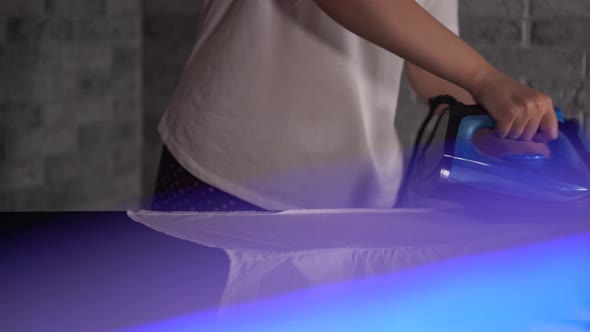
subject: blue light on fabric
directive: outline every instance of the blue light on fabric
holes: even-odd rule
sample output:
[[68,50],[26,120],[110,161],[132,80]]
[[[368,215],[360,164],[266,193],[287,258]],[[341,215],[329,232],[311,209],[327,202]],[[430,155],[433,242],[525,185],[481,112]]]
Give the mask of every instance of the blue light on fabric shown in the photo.
[[590,329],[590,235],[582,235],[528,246],[445,261],[398,273],[309,289],[224,309],[218,316],[213,312],[194,314],[126,329],[120,332],[154,332],[217,331],[221,332],[320,331],[489,331],[519,332],[550,325],[574,327],[576,331]]

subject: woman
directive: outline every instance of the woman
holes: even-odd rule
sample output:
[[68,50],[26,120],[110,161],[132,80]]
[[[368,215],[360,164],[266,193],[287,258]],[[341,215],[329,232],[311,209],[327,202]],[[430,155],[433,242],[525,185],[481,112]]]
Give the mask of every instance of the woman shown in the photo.
[[500,72],[458,37],[457,0],[248,0],[211,0],[204,3],[202,28],[173,98],[160,123],[159,130],[165,146],[157,182],[156,195],[152,208],[156,210],[278,210],[312,208],[388,208],[394,205],[403,173],[401,147],[393,126],[402,69],[406,70],[413,87],[422,99],[441,94],[451,94],[465,103],[481,103],[497,122],[495,132],[500,137],[524,140],[548,140],[557,137],[557,123],[550,98]]

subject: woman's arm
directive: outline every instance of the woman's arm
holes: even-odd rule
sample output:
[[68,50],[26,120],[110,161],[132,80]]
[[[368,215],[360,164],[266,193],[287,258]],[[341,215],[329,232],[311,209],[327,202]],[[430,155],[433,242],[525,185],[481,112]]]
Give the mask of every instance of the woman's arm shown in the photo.
[[465,104],[473,104],[475,103],[468,91],[448,81],[434,75],[410,63],[406,62],[405,65],[405,72],[414,90],[420,99],[427,103],[429,98],[435,96],[445,94],[450,95]]
[[354,33],[384,48],[414,64],[436,75],[444,78],[472,92],[475,91],[480,82],[494,69],[486,60],[433,17],[414,0],[316,0],[316,2],[329,16]]
[[557,137],[557,122],[550,98],[510,78],[493,67],[478,53],[440,23],[425,10],[415,0],[314,0],[333,19],[352,32],[378,45],[403,58],[407,61],[455,84],[469,92],[475,101],[486,107],[496,121],[496,132],[502,137],[531,140],[537,133],[537,129],[541,129],[544,135],[536,135],[537,139],[552,139]]

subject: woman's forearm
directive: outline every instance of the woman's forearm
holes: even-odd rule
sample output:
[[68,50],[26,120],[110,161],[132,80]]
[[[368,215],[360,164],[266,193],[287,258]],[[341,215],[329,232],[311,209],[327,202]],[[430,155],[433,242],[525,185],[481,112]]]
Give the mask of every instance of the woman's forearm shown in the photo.
[[412,63],[473,93],[477,90],[480,82],[491,72],[495,70],[485,59],[433,17],[414,0],[315,0],[319,7],[337,22],[352,32],[382,47]]
[[475,102],[469,92],[453,83],[440,78],[410,63],[406,62],[405,65],[405,72],[414,90],[420,99],[427,103],[430,97],[431,97],[443,94],[451,95],[460,101],[466,104],[474,104]]

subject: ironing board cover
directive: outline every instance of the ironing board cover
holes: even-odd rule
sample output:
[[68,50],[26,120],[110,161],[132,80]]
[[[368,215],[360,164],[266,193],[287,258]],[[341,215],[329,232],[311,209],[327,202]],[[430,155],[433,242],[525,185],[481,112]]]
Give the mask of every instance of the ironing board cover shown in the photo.
[[[221,308],[232,308],[242,304],[280,297],[294,292],[358,280],[405,273],[463,259],[478,259],[494,253],[513,252],[518,256],[518,251],[541,244],[571,238],[582,239],[590,244],[590,220],[582,217],[569,219],[565,221],[518,217],[483,221],[449,211],[423,210],[305,210],[276,212],[166,213],[150,211],[129,211],[129,217],[153,229],[175,237],[207,246],[224,249],[230,259],[229,275],[221,302]],[[499,273],[498,280],[507,279],[511,274],[524,272],[533,275],[543,272],[542,264],[557,264],[540,251],[538,257],[517,264],[520,272],[514,272],[515,263],[509,261],[512,254],[497,259],[488,265],[491,273]],[[590,284],[575,281],[575,286],[570,291],[580,293],[569,305],[576,308],[569,319],[580,319],[590,321]],[[562,251],[569,253],[575,250],[576,273],[586,273],[585,280],[590,280],[590,248],[579,250],[566,246]],[[538,284],[531,291],[540,293],[550,285]],[[488,317],[496,323],[502,322],[501,311],[496,311],[497,317]],[[517,287],[529,287],[527,281],[519,280]],[[433,301],[425,310],[437,310]],[[428,274],[436,279],[437,267]],[[504,301],[502,295],[498,295],[497,301]]]

